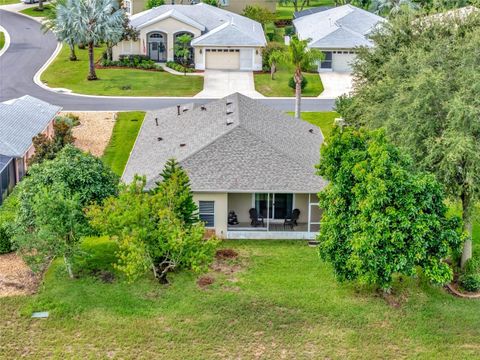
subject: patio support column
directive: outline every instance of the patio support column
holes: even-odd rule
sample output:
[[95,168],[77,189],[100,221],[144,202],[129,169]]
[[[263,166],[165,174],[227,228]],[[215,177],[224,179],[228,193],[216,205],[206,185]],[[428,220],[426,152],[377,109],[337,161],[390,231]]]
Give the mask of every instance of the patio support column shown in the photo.
[[311,230],[311,195],[309,192],[308,197],[308,227],[307,232],[310,232]]
[[269,213],[270,197],[270,193],[267,193],[267,232],[269,232],[269,219],[270,213]]

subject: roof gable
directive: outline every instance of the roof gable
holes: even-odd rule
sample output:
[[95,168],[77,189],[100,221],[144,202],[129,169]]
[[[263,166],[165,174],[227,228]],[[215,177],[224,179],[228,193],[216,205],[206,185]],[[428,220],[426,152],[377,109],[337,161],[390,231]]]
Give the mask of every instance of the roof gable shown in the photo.
[[241,46],[264,46],[265,42],[250,36],[254,33],[256,24],[252,24],[251,32],[247,32],[243,29],[232,23],[228,23],[209,32],[197,38],[192,41],[192,46]]
[[293,21],[296,30],[300,38],[310,40],[309,46],[328,49],[329,48],[353,48],[359,46],[373,46],[367,36],[378,24],[385,21],[385,19],[377,15],[351,5],[345,5],[303,16]]

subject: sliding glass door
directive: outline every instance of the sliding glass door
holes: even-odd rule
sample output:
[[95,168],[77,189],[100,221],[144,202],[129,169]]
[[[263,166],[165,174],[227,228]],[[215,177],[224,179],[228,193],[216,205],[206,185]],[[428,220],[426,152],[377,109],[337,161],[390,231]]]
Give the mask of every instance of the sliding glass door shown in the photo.
[[283,193],[275,193],[271,194],[263,193],[255,193],[255,207],[259,215],[266,219],[266,218],[273,219],[284,219],[287,217],[291,216],[293,208],[293,194]]

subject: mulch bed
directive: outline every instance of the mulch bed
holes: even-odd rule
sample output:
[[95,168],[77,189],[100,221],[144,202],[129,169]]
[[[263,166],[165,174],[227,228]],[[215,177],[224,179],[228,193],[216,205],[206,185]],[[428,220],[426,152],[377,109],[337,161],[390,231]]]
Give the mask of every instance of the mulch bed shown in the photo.
[[218,249],[215,256],[216,259],[232,259],[238,257],[238,253],[234,250],[232,249]]
[[41,276],[40,274],[34,274],[19,256],[14,253],[0,255],[0,297],[20,295],[26,295],[35,293],[40,282]]
[[448,284],[445,286],[446,290],[455,296],[462,298],[471,299],[480,299],[480,293],[476,293],[466,292],[461,291],[456,283],[450,283],[452,284]]

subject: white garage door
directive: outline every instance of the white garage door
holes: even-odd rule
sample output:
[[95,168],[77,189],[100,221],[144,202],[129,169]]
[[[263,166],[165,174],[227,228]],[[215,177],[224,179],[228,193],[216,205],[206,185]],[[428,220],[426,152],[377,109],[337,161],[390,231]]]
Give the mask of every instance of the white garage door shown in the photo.
[[215,69],[236,70],[240,70],[240,53],[239,49],[206,49],[206,69]]
[[353,52],[343,51],[338,51],[333,53],[332,60],[332,67],[333,71],[338,72],[351,72],[352,70],[351,65],[355,59],[355,55]]

